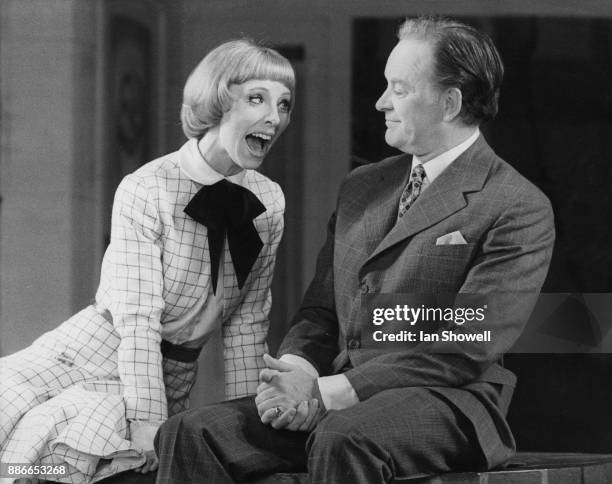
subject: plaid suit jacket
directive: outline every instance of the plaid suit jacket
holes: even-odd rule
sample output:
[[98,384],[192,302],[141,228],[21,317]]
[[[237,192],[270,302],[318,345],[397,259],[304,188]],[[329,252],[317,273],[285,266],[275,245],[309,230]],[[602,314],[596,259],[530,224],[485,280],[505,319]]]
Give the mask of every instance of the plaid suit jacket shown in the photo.
[[[315,276],[279,352],[296,354],[310,361],[322,376],[344,371],[361,401],[387,389],[402,387],[428,387],[459,408],[473,423],[485,455],[491,465],[506,460],[514,450],[514,441],[505,421],[515,379],[513,374],[498,364],[501,355],[508,350],[520,334],[547,273],[554,240],[553,213],[548,199],[534,186],[496,155],[482,137],[450,165],[421,195],[402,219],[396,224],[398,202],[412,164],[410,155],[397,156],[352,171],[342,184],[335,213],[329,223],[327,240],[318,258]],[[363,294],[406,293],[454,293],[459,292],[496,297],[496,312],[485,320],[485,329],[492,329],[493,341],[487,344],[476,343],[463,345],[460,352],[391,351],[363,347],[360,324],[367,308],[362,303]],[[436,238],[459,230],[467,241],[466,245],[436,245]]]

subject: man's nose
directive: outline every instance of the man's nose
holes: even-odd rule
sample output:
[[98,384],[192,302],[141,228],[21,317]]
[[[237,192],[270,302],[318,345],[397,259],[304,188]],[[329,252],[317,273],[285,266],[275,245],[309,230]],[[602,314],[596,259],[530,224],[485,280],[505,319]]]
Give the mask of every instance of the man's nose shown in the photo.
[[375,105],[376,110],[380,111],[384,111],[390,109],[390,106],[388,94],[388,89],[386,89],[379,98],[376,102]]

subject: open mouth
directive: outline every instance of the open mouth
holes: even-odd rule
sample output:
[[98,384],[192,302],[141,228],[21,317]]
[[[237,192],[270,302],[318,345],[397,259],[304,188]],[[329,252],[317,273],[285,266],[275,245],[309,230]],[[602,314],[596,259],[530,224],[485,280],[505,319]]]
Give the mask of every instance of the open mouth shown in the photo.
[[248,147],[251,152],[255,155],[260,157],[265,155],[271,146],[272,136],[267,134],[261,133],[252,133],[247,135],[245,139]]

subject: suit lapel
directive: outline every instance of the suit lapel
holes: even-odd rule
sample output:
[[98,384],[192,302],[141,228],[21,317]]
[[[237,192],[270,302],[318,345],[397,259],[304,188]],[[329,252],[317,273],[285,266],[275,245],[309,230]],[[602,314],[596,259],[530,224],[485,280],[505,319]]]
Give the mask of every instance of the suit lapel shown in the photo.
[[371,191],[363,196],[362,200],[370,202],[364,207],[365,215],[364,219],[365,243],[365,252],[369,255],[375,250],[391,230],[395,223],[397,215],[398,201],[408,178],[411,164],[411,155],[399,157],[385,172],[379,174],[378,180],[372,185]]
[[[481,135],[475,143],[436,178],[420,196],[398,223],[393,226],[377,247],[371,252],[368,261],[374,258],[394,245],[430,227],[465,207],[467,203],[464,194],[481,190],[488,174],[494,154]],[[396,205],[401,194],[402,186],[394,201]]]

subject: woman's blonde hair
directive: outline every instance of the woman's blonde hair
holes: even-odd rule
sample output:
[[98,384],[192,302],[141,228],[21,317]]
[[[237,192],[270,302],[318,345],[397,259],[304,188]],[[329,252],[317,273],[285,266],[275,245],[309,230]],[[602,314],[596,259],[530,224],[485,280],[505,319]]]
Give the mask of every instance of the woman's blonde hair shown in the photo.
[[182,128],[187,138],[199,138],[209,129],[219,124],[224,112],[231,108],[232,98],[229,88],[234,84],[240,84],[255,79],[281,81],[293,94],[295,86],[295,75],[289,60],[273,49],[255,44],[251,39],[239,39],[223,43],[208,53],[192,72],[186,82],[183,93],[183,103],[181,111]]

